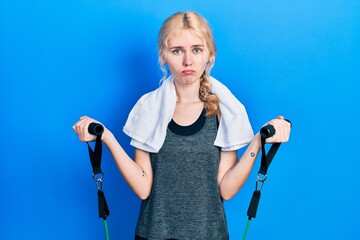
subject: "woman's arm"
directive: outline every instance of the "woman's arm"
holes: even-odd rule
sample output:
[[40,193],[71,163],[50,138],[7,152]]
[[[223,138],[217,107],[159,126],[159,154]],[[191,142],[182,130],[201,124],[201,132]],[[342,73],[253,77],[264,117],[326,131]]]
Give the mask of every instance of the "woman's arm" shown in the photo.
[[250,144],[247,149],[237,162],[237,151],[225,152],[221,152],[221,157],[218,175],[218,179],[220,191],[220,193],[223,199],[228,200],[232,198],[240,189],[246,181],[250,173],[255,162],[257,156],[259,152],[261,144],[260,139],[260,135],[256,134],[253,140]]
[[[219,168],[218,177],[218,181],[221,195],[223,199],[227,200],[232,198],[240,189],[246,181],[251,171],[260,150],[261,146],[261,137],[259,133],[257,133],[248,147],[244,153],[237,162],[237,151],[225,152],[221,152],[221,158]],[[290,132],[290,123],[284,120],[284,119],[281,115],[276,119],[274,119],[267,123],[273,125],[275,129],[275,135],[265,141],[268,143],[281,142],[286,142],[289,140]]]
[[150,158],[150,154],[147,152],[139,149],[135,149],[134,160],[132,160],[120,145],[111,132],[105,130],[104,134],[103,141],[106,145],[110,151],[120,172],[125,180],[137,196],[143,200],[148,198],[151,192],[153,176]]
[[[102,140],[109,150],[112,155],[119,170],[125,180],[133,191],[138,196],[142,199],[146,199],[150,194],[151,189],[152,185],[153,175],[151,166],[150,155],[149,153],[138,149],[135,150],[134,160],[130,158],[126,152],[125,152],[112,133],[108,129],[104,127],[104,132],[102,136]],[[80,141],[85,142],[94,141],[95,137],[87,132],[88,127],[91,122],[98,122],[93,119],[86,117],[82,117],[73,127],[74,131],[78,134]]]

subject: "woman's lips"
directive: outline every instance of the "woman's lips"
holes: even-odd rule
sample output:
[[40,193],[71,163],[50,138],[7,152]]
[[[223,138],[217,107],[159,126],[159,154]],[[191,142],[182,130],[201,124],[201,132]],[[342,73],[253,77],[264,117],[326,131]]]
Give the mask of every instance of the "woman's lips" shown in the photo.
[[186,70],[182,71],[182,74],[187,75],[191,75],[195,73],[195,71],[193,70]]

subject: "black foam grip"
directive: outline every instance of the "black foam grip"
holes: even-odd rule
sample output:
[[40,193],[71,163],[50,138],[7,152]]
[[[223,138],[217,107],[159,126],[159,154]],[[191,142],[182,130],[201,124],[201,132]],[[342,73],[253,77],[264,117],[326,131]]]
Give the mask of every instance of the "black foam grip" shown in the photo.
[[100,136],[102,135],[104,131],[104,127],[101,124],[97,123],[90,123],[88,128],[88,132],[93,135]]
[[[265,126],[260,129],[260,133],[263,138],[268,138],[272,137],[275,133],[275,128],[271,125],[267,125]],[[286,121],[290,123],[290,127],[292,127],[292,124],[290,120],[287,119],[283,119]]]
[[275,133],[275,128],[271,125],[267,125],[265,126],[260,129],[260,133],[263,138],[268,138],[272,137]]

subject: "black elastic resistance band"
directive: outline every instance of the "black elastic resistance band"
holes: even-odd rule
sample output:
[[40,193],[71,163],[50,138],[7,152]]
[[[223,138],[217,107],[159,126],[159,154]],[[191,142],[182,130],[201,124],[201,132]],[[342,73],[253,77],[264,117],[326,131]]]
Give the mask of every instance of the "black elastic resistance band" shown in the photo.
[[256,187],[251,200],[247,213],[249,220],[256,217],[256,214],[261,195],[261,190],[265,181],[267,177],[267,172],[270,165],[276,153],[280,146],[280,143],[274,143],[270,148],[267,154],[266,155],[265,144],[266,138],[262,136],[261,137],[262,153],[261,160],[261,164],[260,169],[258,173],[256,183]]
[[102,182],[104,175],[101,169],[102,146],[102,142],[101,139],[104,129],[102,125],[97,123],[91,123],[88,129],[89,133],[97,136],[96,139],[94,150],[93,151],[88,142],[88,148],[90,160],[92,166],[93,172],[92,176],[96,183],[98,190],[98,203],[99,217],[104,219],[105,220],[110,214],[106,200],[104,192],[102,190]]
[[[248,230],[251,219],[256,217],[256,215],[261,195],[261,190],[265,181],[267,177],[267,172],[270,165],[273,159],[281,144],[282,143],[273,143],[268,152],[266,154],[265,145],[266,139],[271,137],[275,134],[275,130],[272,125],[268,125],[263,127],[260,131],[261,139],[261,165],[257,175],[256,185],[247,211],[248,221],[243,238],[245,240]],[[291,121],[284,119],[287,121],[291,124]]]

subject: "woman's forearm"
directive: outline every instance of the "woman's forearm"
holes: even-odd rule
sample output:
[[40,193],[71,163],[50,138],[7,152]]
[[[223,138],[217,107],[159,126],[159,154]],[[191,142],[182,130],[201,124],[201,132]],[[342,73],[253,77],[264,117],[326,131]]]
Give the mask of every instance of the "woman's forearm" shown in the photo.
[[256,134],[254,138],[244,153],[234,166],[228,170],[222,179],[220,183],[220,192],[223,199],[228,200],[232,198],[240,189],[244,184],[248,178],[256,159],[261,147],[261,142],[260,135]]

